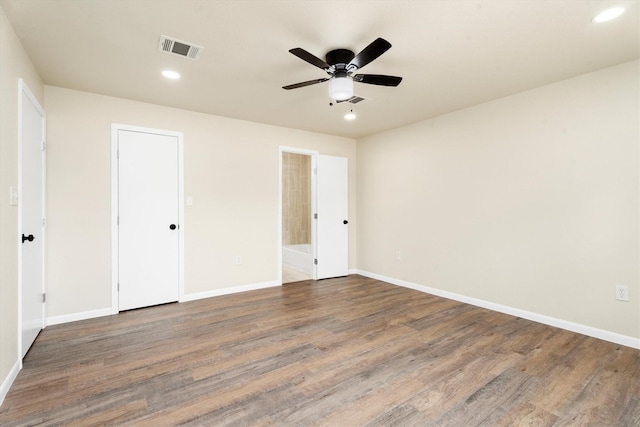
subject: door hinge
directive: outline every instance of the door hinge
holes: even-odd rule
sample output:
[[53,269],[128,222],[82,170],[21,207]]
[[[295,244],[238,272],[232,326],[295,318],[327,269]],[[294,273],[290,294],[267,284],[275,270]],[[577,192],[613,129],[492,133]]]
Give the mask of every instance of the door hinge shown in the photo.
[[316,259],[314,259],[314,265],[317,265],[318,264],[318,260]]
[[45,227],[46,225],[46,218],[42,218],[42,227]]
[[116,157],[119,161],[119,149],[117,149],[116,152]]
[[316,219],[318,219],[318,214],[316,213],[314,213],[314,219],[318,220]]
[[119,216],[117,216],[117,220],[116,220],[118,227],[119,225]]
[[46,293],[43,293],[42,296],[42,303],[46,303]]
[[118,282],[117,285],[117,291],[119,291],[120,284]]
[[44,140],[42,140],[41,147],[41,151],[45,151],[46,149],[46,141]]

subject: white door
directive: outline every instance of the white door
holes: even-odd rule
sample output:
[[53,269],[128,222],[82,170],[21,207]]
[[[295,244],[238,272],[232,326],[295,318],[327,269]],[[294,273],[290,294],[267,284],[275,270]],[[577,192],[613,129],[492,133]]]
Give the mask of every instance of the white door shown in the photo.
[[318,216],[317,223],[317,278],[321,279],[348,275],[348,158],[319,155],[317,161],[317,212]]
[[20,224],[20,258],[22,357],[26,354],[44,325],[44,187],[45,113],[21,79],[20,84],[19,134],[21,171],[19,188]]
[[179,297],[180,218],[179,199],[179,144],[177,136],[118,129],[118,239],[119,311],[177,301]]

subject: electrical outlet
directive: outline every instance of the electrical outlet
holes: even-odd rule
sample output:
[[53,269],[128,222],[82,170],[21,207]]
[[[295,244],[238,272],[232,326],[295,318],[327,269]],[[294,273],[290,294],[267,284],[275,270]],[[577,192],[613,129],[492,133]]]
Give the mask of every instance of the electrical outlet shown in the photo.
[[396,251],[395,254],[395,261],[400,261],[401,259],[401,253],[398,251]]
[[235,263],[235,265],[240,265],[242,264],[242,260],[240,256],[236,256]]
[[625,301],[629,301],[628,287],[623,285],[617,285],[615,286],[616,292],[616,300]]

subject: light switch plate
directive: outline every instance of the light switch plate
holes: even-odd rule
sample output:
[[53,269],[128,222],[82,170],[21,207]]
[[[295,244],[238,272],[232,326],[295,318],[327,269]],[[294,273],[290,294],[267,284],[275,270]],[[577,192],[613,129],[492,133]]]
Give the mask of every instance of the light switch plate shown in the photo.
[[15,187],[11,186],[9,190],[10,190],[9,199],[9,205],[12,206],[18,206],[18,195],[17,190]]

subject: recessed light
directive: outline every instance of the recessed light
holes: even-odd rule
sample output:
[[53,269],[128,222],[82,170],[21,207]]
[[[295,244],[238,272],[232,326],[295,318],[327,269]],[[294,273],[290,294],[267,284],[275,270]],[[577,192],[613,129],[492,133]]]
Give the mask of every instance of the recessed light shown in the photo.
[[625,10],[623,7],[614,7],[603,11],[596,15],[591,21],[595,23],[600,23],[608,21],[616,18],[623,14]]
[[169,70],[165,70],[161,72],[163,76],[169,79],[178,79],[180,78],[180,74],[174,71]]

